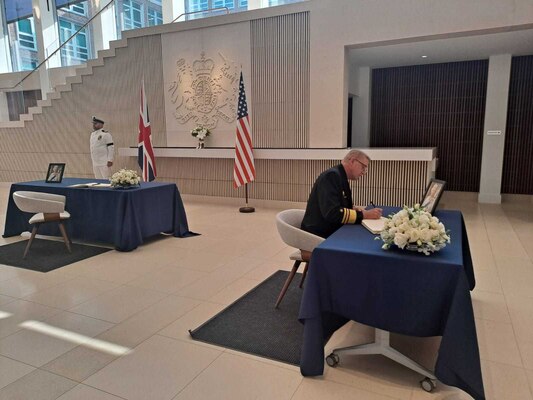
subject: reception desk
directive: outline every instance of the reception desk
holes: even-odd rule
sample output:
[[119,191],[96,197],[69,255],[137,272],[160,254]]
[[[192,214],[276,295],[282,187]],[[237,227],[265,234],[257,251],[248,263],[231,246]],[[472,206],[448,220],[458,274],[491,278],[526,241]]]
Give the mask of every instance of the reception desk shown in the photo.
[[[429,179],[434,176],[437,165],[437,148],[369,148],[363,149],[371,158],[368,174],[357,181],[351,183],[355,204],[363,205],[372,201],[376,204],[399,206],[420,201]],[[254,155],[257,175],[254,183],[248,185],[250,199],[271,200],[290,202],[306,202],[313,183],[320,172],[340,162],[349,149],[254,149]],[[162,147],[154,149],[159,176],[174,176],[182,194],[225,197],[244,197],[242,188],[236,190],[232,187],[234,148],[207,148],[203,149]],[[132,165],[136,162],[137,148],[119,148],[119,156],[128,158]]]

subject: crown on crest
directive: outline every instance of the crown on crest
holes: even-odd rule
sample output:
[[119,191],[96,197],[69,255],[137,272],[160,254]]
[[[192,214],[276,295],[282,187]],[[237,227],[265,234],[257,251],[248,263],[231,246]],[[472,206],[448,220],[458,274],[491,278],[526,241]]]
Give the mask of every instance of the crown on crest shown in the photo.
[[193,68],[197,75],[202,75],[211,74],[214,68],[214,61],[211,59],[207,59],[205,58],[205,54],[203,51],[201,54],[201,60],[197,60],[193,62]]

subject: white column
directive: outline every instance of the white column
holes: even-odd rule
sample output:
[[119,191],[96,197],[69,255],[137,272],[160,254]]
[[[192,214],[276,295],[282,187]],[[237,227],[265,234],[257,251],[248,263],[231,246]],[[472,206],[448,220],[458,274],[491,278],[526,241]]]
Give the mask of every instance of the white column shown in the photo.
[[5,15],[5,10],[1,1],[0,2],[0,73],[12,72],[11,55],[10,51],[9,38],[7,30]]
[[[162,0],[162,5],[163,23],[165,24],[170,23],[176,18],[181,15],[185,13],[185,0]],[[185,16],[183,16],[176,22],[185,20]]]
[[[93,35],[93,45],[96,53],[100,50],[109,49],[109,42],[117,39],[116,14],[115,2],[113,1],[107,8],[103,9],[111,0],[95,0],[94,13],[98,13],[100,10],[104,9],[98,17],[97,17],[91,22]],[[96,58],[97,54],[94,55]]]
[[360,67],[350,73],[357,73],[357,87],[355,93],[357,97],[354,97],[353,101],[352,138],[352,147],[361,148],[370,147],[370,118],[371,82],[371,71],[370,67]]
[[[38,51],[38,59],[39,63],[43,61],[60,46],[59,38],[55,0],[32,0],[35,30],[36,34]],[[58,52],[44,65],[39,68],[39,73],[42,96],[43,100],[47,98],[47,93],[52,90],[48,73],[48,69],[61,66],[60,52]]]
[[9,112],[7,98],[7,94],[4,92],[0,92],[0,122],[7,121],[9,121]]
[[501,203],[501,187],[505,138],[505,131],[506,125],[511,63],[512,56],[508,54],[498,55],[489,57],[489,65],[484,126],[484,131],[480,186],[480,190],[478,200],[481,203]]

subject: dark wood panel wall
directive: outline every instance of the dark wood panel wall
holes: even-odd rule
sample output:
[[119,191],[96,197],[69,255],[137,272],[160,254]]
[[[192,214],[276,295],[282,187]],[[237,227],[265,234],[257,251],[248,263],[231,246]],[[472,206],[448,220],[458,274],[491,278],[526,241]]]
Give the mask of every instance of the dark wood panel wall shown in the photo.
[[507,120],[501,193],[526,194],[533,195],[533,56],[512,57]]
[[371,129],[370,146],[375,147],[437,147],[439,160],[437,177],[447,181],[447,190],[479,192],[485,103],[488,71],[488,60],[434,64],[414,66],[374,69],[372,74]]

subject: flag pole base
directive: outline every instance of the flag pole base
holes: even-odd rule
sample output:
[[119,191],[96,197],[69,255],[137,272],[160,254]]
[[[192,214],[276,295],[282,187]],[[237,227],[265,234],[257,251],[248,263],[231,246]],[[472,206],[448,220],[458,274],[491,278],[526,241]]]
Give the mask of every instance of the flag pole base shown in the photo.
[[255,208],[254,207],[247,206],[239,208],[239,212],[244,213],[251,213],[255,212]]

